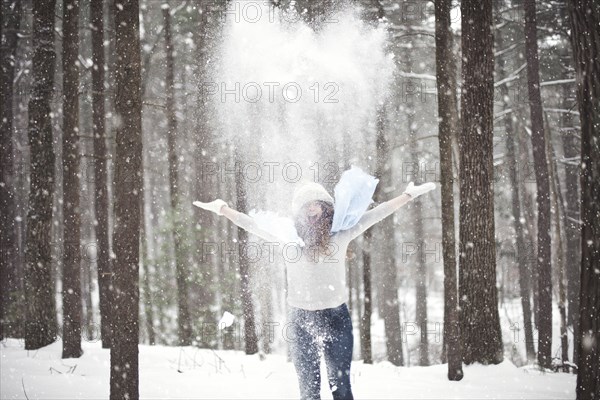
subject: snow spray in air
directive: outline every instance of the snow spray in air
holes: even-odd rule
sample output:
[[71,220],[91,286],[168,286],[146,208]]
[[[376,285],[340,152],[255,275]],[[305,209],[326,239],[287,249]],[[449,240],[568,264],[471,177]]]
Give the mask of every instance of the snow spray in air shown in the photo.
[[302,179],[319,182],[331,191],[345,166],[351,163],[365,164],[375,137],[377,112],[385,100],[393,71],[393,60],[387,49],[388,35],[384,27],[374,27],[360,19],[360,10],[353,6],[348,6],[325,19],[318,31],[312,29],[299,18],[294,18],[265,1],[250,2],[246,1],[229,2],[220,42],[214,48],[204,90],[214,111],[213,128],[215,139],[221,148],[215,161],[221,169],[234,170],[234,156],[240,173],[227,175],[225,179],[243,179],[248,193],[248,208],[269,209],[287,215],[294,185]]

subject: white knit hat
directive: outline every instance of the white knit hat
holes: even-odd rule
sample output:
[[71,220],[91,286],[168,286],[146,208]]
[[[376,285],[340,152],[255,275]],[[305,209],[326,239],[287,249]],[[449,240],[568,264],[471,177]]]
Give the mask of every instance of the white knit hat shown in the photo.
[[295,217],[304,205],[309,202],[319,200],[334,204],[334,199],[323,186],[315,182],[306,181],[295,189],[292,202],[292,213]]

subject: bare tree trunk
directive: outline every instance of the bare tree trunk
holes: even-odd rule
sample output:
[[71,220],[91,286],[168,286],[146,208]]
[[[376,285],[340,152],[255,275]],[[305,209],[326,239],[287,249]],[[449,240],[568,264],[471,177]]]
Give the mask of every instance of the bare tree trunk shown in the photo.
[[363,234],[363,247],[362,251],[363,267],[364,306],[360,326],[360,337],[361,355],[365,364],[373,364],[372,353],[371,326],[372,304],[371,271],[371,255],[370,250],[372,235],[372,228],[368,228]]
[[462,129],[460,136],[460,213],[461,217],[459,254],[460,258],[459,290],[460,296],[460,327],[463,340],[463,362],[468,363],[497,364],[503,360],[503,351],[497,301],[495,234],[493,196],[493,144],[493,72],[494,64],[492,26],[492,1],[463,0],[461,4],[463,64],[462,68],[463,92],[461,99]]
[[[527,276],[529,283],[529,294],[532,301],[531,307],[532,311],[532,329],[537,326],[538,293],[537,289],[538,285],[537,262],[537,250],[536,242],[537,232],[535,220],[535,210],[532,197],[528,191],[526,185],[527,182],[532,182],[534,178],[533,168],[529,151],[529,141],[526,135],[526,131],[523,125],[517,120],[515,129],[518,141],[518,145],[515,149],[518,155],[517,162],[520,167],[520,177],[517,182],[522,208],[522,212],[525,222],[522,226],[524,238],[522,250],[523,255],[522,258],[528,263]],[[524,120],[525,116],[520,116],[518,120]]]
[[[152,240],[146,228],[147,217],[146,206],[151,211],[149,196],[151,195],[150,191],[144,190],[143,200],[140,206],[140,214],[141,264],[143,272],[142,283],[143,297],[142,301],[144,305],[145,324],[148,336],[148,341],[150,345],[156,344],[156,333],[154,327],[154,303],[152,294],[151,275],[150,264],[154,262],[154,255],[150,255],[148,247],[148,241]],[[152,185],[146,185],[147,177],[147,152],[144,152],[142,159],[142,183],[144,187]]]
[[516,260],[518,264],[519,274],[519,287],[523,314],[526,352],[528,361],[535,360],[535,351],[533,337],[532,315],[531,308],[531,289],[530,285],[531,271],[530,259],[529,254],[532,252],[526,248],[526,239],[523,230],[520,201],[520,189],[518,173],[518,164],[516,156],[511,117],[507,116],[505,119],[505,126],[507,126],[506,141],[507,152],[506,157],[510,165],[510,179],[512,190],[512,203],[513,222],[516,239]]
[[141,71],[139,25],[139,5],[137,0],[122,1],[113,7],[116,31],[116,51],[115,70],[116,84],[115,111],[122,121],[116,131],[115,200],[115,215],[114,248],[116,257],[114,265],[113,286],[113,314],[110,319],[112,328],[111,355],[110,399],[139,398],[138,346],[139,332],[138,320],[139,316],[139,285],[140,199],[143,194],[142,175],[142,134]]
[[18,262],[16,208],[16,183],[14,163],[13,144],[14,121],[13,110],[13,101],[15,69],[15,62],[22,11],[22,1],[12,1],[8,10],[4,10],[4,1],[0,9],[0,42],[3,46],[0,57],[0,164],[0,341],[5,337],[21,337],[18,320],[21,314],[22,301],[18,301],[20,290],[18,279]]
[[[241,280],[241,288],[242,304],[244,319],[244,328],[245,350],[245,354],[254,354],[258,352],[258,339],[256,334],[254,310],[250,282],[249,260],[245,253],[245,248],[248,244],[248,232],[241,228],[238,228],[239,264]],[[247,195],[244,178],[241,174],[236,174],[235,185],[237,204],[237,210],[243,213],[247,213]],[[240,160],[236,152],[235,161]]]
[[600,201],[600,58],[600,32],[597,28],[600,24],[600,4],[592,0],[572,1],[568,2],[571,21],[571,40],[573,48],[578,90],[577,94],[581,124],[581,157],[582,167],[580,175],[581,193],[581,213],[582,227],[580,313],[580,334],[576,339],[575,345],[579,347],[579,359],[576,391],[578,399],[600,399],[600,329],[600,244]]
[[458,135],[458,121],[456,73],[456,61],[454,57],[453,38],[450,15],[451,9],[451,0],[437,0],[435,4],[436,30],[436,70],[438,97],[439,132],[438,137],[439,141],[441,182],[442,222],[442,238],[444,273],[444,338],[445,356],[448,362],[448,380],[459,381],[463,376],[458,315],[458,309],[457,267],[456,263],[455,240],[453,163],[452,143]]
[[[212,159],[210,129],[210,118],[208,101],[204,86],[206,73],[209,41],[207,34],[208,24],[207,19],[198,17],[198,27],[194,31],[192,36],[196,47],[196,82],[198,87],[196,101],[196,107],[194,116],[195,124],[194,140],[196,146],[194,150],[195,174],[193,193],[195,199],[202,200],[213,199],[215,182],[209,178],[211,169],[214,165]],[[217,257],[207,257],[200,251],[198,263],[200,267],[199,273],[200,277],[199,305],[200,324],[213,323],[215,316],[212,310],[217,301],[215,280],[216,276]],[[204,244],[213,240],[212,228],[216,217],[207,213],[196,211],[195,216],[200,226],[200,231],[197,237],[196,247],[203,249]],[[206,347],[211,347],[210,341],[202,334],[199,346]]]
[[[579,337],[579,301],[581,254],[581,237],[579,203],[579,162],[580,152],[576,140],[576,133],[571,112],[561,114],[561,138],[563,150],[563,155],[566,160],[564,165],[565,169],[565,180],[564,189],[566,204],[565,203],[564,223],[566,239],[566,255],[565,260],[567,281],[568,305],[567,324],[573,326],[573,338]],[[567,103],[569,96],[568,86],[563,84],[563,109],[570,109],[571,105]],[[578,365],[578,346],[573,346],[573,364]]]
[[82,329],[85,336],[86,340],[90,341],[95,340],[93,309],[92,292],[93,284],[91,274],[91,264],[88,260],[85,253],[84,255],[82,277],[82,299],[84,306],[84,324]]
[[[429,366],[427,326],[428,319],[427,314],[427,268],[425,256],[426,243],[424,239],[423,219],[422,204],[421,199],[416,198],[412,203],[411,208],[415,233],[414,237],[416,245],[418,249],[417,254],[416,267],[414,276],[415,280],[415,317],[420,334],[420,338],[418,347],[419,351],[419,366]],[[409,132],[410,142],[410,151],[412,155],[412,160],[415,170],[415,177],[412,178],[420,185],[418,148],[416,133],[412,127],[414,126],[414,103],[409,99],[407,106],[407,128]],[[412,70],[410,66],[406,69]]]
[[108,157],[106,141],[105,108],[104,73],[105,64],[104,41],[103,1],[91,1],[90,6],[90,18],[92,26],[92,58],[94,67],[92,69],[92,107],[94,150],[94,192],[96,221],[95,232],[97,243],[97,260],[99,299],[99,305],[101,321],[101,328],[102,348],[110,348],[110,312],[111,302],[110,295],[111,277],[110,254],[108,230],[108,214],[109,210],[108,191],[108,178],[107,163]]
[[29,102],[29,141],[31,157],[29,207],[27,218],[26,261],[24,277],[26,302],[25,349],[32,350],[46,346],[56,340],[57,327],[54,283],[52,277],[51,243],[52,201],[54,190],[54,167],[55,157],[53,146],[51,111],[51,103],[54,90],[54,77],[56,58],[54,46],[55,0],[38,0],[33,3],[33,40],[34,52],[32,62],[32,95]]
[[167,4],[163,9],[164,26],[166,53],[166,91],[167,97],[166,101],[168,125],[168,152],[170,196],[171,209],[173,217],[173,237],[175,250],[175,262],[177,289],[178,317],[178,336],[180,345],[190,345],[192,341],[192,333],[188,302],[188,294],[187,269],[183,258],[182,233],[183,227],[180,220],[178,186],[179,180],[177,146],[177,122],[175,110],[174,67],[174,44],[172,39],[170,9]]
[[[153,300],[150,281],[151,279],[149,266],[150,262],[147,249],[147,241],[145,225],[145,206],[143,201],[140,205],[140,241],[141,239],[140,248],[141,248],[140,252],[141,264],[143,272],[142,283],[145,324],[148,336],[148,343],[152,345],[156,344],[156,335],[154,329],[154,319]],[[142,163],[142,175],[144,175],[145,171],[144,163]],[[142,177],[142,183],[144,180]]]
[[[371,255],[373,228],[370,228],[363,233],[362,259],[363,267],[362,273],[363,293],[364,298],[363,302],[362,315],[359,302],[354,303],[360,318],[359,328],[361,355],[364,364],[373,364],[372,351],[371,324],[372,308],[372,302]],[[377,143],[378,155],[377,161],[378,163],[378,171],[377,175],[381,178],[383,171],[381,158],[390,156],[384,150],[382,146],[386,146],[385,133],[385,126],[382,121],[385,116],[384,108],[378,111]],[[377,9],[377,13],[365,16],[367,20],[374,22],[374,23],[384,16],[384,11],[380,0],[368,0]],[[349,159],[348,140],[344,140],[344,161],[349,164]],[[400,360],[397,361],[403,365],[402,354],[402,348],[400,343],[399,354]],[[359,285],[356,281],[356,286],[357,300],[360,298],[359,293]],[[349,299],[352,299],[351,279],[349,283],[350,288]],[[391,344],[386,343],[389,358]],[[386,319],[383,322],[387,325],[393,322]],[[386,314],[385,310],[382,310],[384,318]],[[394,353],[398,354],[397,348]],[[398,327],[400,326],[398,316]]]
[[[515,258],[519,275],[519,286],[523,315],[526,353],[528,361],[532,361],[536,358],[533,340],[532,318],[530,296],[531,291],[530,286],[530,265],[527,250],[524,245],[526,241],[521,220],[522,216],[520,201],[519,178],[519,165],[517,161],[515,140],[514,136],[519,134],[514,130],[513,119],[513,114],[506,112],[503,119],[506,138],[506,149],[505,164],[508,170],[511,193],[511,202],[516,249]],[[498,67],[498,81],[502,81],[508,77],[507,67],[508,63],[504,57],[497,61]],[[510,93],[508,83],[500,85],[500,95],[503,100],[503,109],[507,112],[510,108],[508,101]],[[509,43],[506,39],[509,35],[505,34],[503,30],[498,29],[496,35],[496,42],[500,51],[507,47]]]
[[525,30],[528,88],[531,119],[533,154],[537,188],[538,242],[537,251],[538,291],[538,362],[541,366],[547,368],[551,366],[552,322],[552,298],[550,216],[550,190],[543,121],[543,115],[539,82],[539,64],[537,42],[535,7],[535,0],[526,0],[524,4],[525,10]]
[[[381,259],[384,281],[382,292],[384,300],[384,306],[382,312],[384,319],[384,326],[388,361],[395,365],[400,366],[404,364],[402,349],[400,315],[398,292],[397,268],[394,255],[394,251],[390,249],[389,251],[382,251]],[[391,168],[388,151],[389,147],[386,135],[385,120],[385,105],[378,110],[376,149],[377,147],[377,171],[375,175],[379,176],[380,182],[374,194],[374,201],[379,202],[385,201],[383,194],[383,187],[388,186],[391,175]],[[384,240],[392,242],[387,244],[393,244],[393,219],[389,218],[378,223]]]
[[78,94],[79,78],[78,58],[79,44],[79,0],[65,0],[63,7],[63,54],[62,58],[63,76],[63,152],[62,156],[63,184],[63,223],[64,229],[63,278],[62,292],[63,306],[63,358],[76,358],[82,355],[81,342],[81,312],[82,308],[81,285],[81,251],[80,232],[79,165],[80,161],[79,146],[79,98]]
[[[554,221],[554,230],[557,241],[554,247],[556,252],[555,260],[558,265],[557,271],[558,275],[557,279],[559,288],[559,294],[558,305],[560,318],[561,359],[564,372],[569,372],[568,340],[567,331],[566,300],[566,295],[564,282],[565,276],[565,256],[563,238],[564,233],[561,218],[564,214],[564,209],[562,206],[562,196],[559,191],[558,179],[556,169],[554,152],[552,146],[552,142],[549,135],[546,142],[552,195],[552,206],[554,210],[552,217]],[[551,131],[547,123],[548,134],[550,135]]]

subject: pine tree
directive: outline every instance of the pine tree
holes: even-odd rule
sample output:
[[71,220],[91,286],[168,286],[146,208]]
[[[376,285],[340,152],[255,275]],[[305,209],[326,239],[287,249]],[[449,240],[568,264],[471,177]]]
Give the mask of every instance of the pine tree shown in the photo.
[[548,368],[551,364],[552,324],[552,296],[550,218],[550,189],[543,120],[543,114],[539,84],[539,63],[536,28],[535,0],[526,0],[524,4],[525,8],[525,30],[527,69],[529,102],[530,106],[533,154],[536,179],[538,220],[537,229],[538,236],[537,247],[538,295],[538,361],[541,366]]
[[108,229],[108,214],[109,210],[107,161],[108,157],[106,141],[105,106],[104,75],[105,77],[104,34],[103,1],[91,1],[90,6],[90,17],[92,28],[92,53],[93,67],[91,71],[92,77],[92,106],[94,153],[94,184],[95,216],[96,222],[95,233],[97,241],[97,266],[98,276],[99,306],[101,321],[100,329],[103,348],[110,348],[111,333],[110,328],[110,309],[111,305],[110,294],[111,276]]
[[184,261],[182,245],[182,231],[184,227],[180,225],[179,213],[178,186],[179,180],[177,146],[177,122],[175,106],[174,71],[174,44],[172,38],[170,8],[166,5],[162,8],[164,24],[166,60],[166,80],[168,132],[168,156],[170,197],[171,209],[174,218],[173,239],[174,243],[178,312],[178,336],[180,345],[190,345],[192,341],[192,332],[188,301],[188,285],[187,281],[188,275]]
[[440,160],[442,211],[442,237],[444,272],[444,342],[448,367],[448,379],[455,381],[461,380],[463,376],[459,331],[456,270],[454,205],[454,193],[452,149],[453,138],[458,137],[458,114],[456,93],[456,61],[453,54],[453,33],[451,29],[451,0],[436,0],[435,5],[436,29],[436,70],[438,94],[439,135]]
[[468,364],[475,362],[486,364],[500,363],[503,358],[503,351],[497,301],[495,233],[493,199],[493,156],[492,152],[493,122],[493,73],[494,63],[492,25],[492,0],[463,0],[461,4],[462,46],[463,55],[462,74],[463,81],[461,102],[462,116],[462,127],[459,140],[460,154],[460,209],[461,221],[459,229],[460,239],[459,248],[460,264],[459,285],[460,325],[463,347],[463,361]]
[[80,237],[80,204],[79,163],[80,159],[79,150],[79,69],[78,65],[79,39],[79,14],[80,4],[79,0],[65,0],[63,6],[63,52],[62,56],[63,78],[63,144],[62,164],[63,174],[63,213],[64,241],[62,285],[63,315],[63,358],[76,358],[82,355],[81,342],[81,314],[82,310],[80,256],[81,252]]
[[[21,335],[17,320],[20,316],[19,312],[11,311],[21,306],[16,298],[20,292],[17,277],[17,260],[18,256],[17,245],[15,209],[16,196],[14,172],[13,136],[14,128],[13,101],[15,69],[18,37],[22,13],[22,1],[3,2],[0,8],[0,41],[3,45],[0,57],[0,340],[7,336],[20,337]],[[5,11],[5,3],[10,6]]]
[[142,157],[141,94],[141,66],[139,28],[139,5],[137,0],[129,0],[116,3],[113,9],[115,20],[116,38],[115,81],[116,86],[115,111],[121,121],[116,130],[115,185],[115,221],[113,243],[115,255],[113,281],[113,311],[110,319],[112,331],[111,350],[110,399],[139,398],[138,343],[139,328],[138,324],[139,312],[139,274],[140,200],[143,188],[141,180]]
[[33,44],[34,50],[32,62],[32,94],[29,101],[29,120],[28,133],[31,157],[29,205],[27,217],[26,261],[24,275],[26,306],[25,339],[25,350],[38,349],[56,341],[57,326],[54,283],[52,277],[51,248],[52,201],[54,190],[54,168],[55,156],[53,148],[53,136],[51,114],[51,103],[54,90],[54,77],[56,62],[54,43],[55,13],[56,0],[38,0],[33,2]]
[[582,234],[581,255],[580,328],[580,335],[576,344],[579,348],[579,360],[576,392],[578,399],[600,399],[600,332],[600,266],[600,114],[600,60],[597,56],[600,52],[600,4],[593,0],[572,0],[568,3],[571,22],[571,36],[577,79],[577,96],[579,107],[581,126],[581,160],[582,164],[580,173]]

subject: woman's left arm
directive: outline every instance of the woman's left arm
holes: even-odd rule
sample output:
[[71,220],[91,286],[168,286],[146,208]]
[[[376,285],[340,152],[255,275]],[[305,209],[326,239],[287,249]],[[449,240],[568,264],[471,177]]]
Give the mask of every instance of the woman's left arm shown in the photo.
[[375,224],[390,215],[413,199],[434,189],[435,189],[435,184],[430,182],[418,186],[414,186],[413,182],[410,182],[403,194],[380,204],[374,208],[366,212],[361,218],[355,226],[345,231],[340,232],[346,240],[351,241]]

